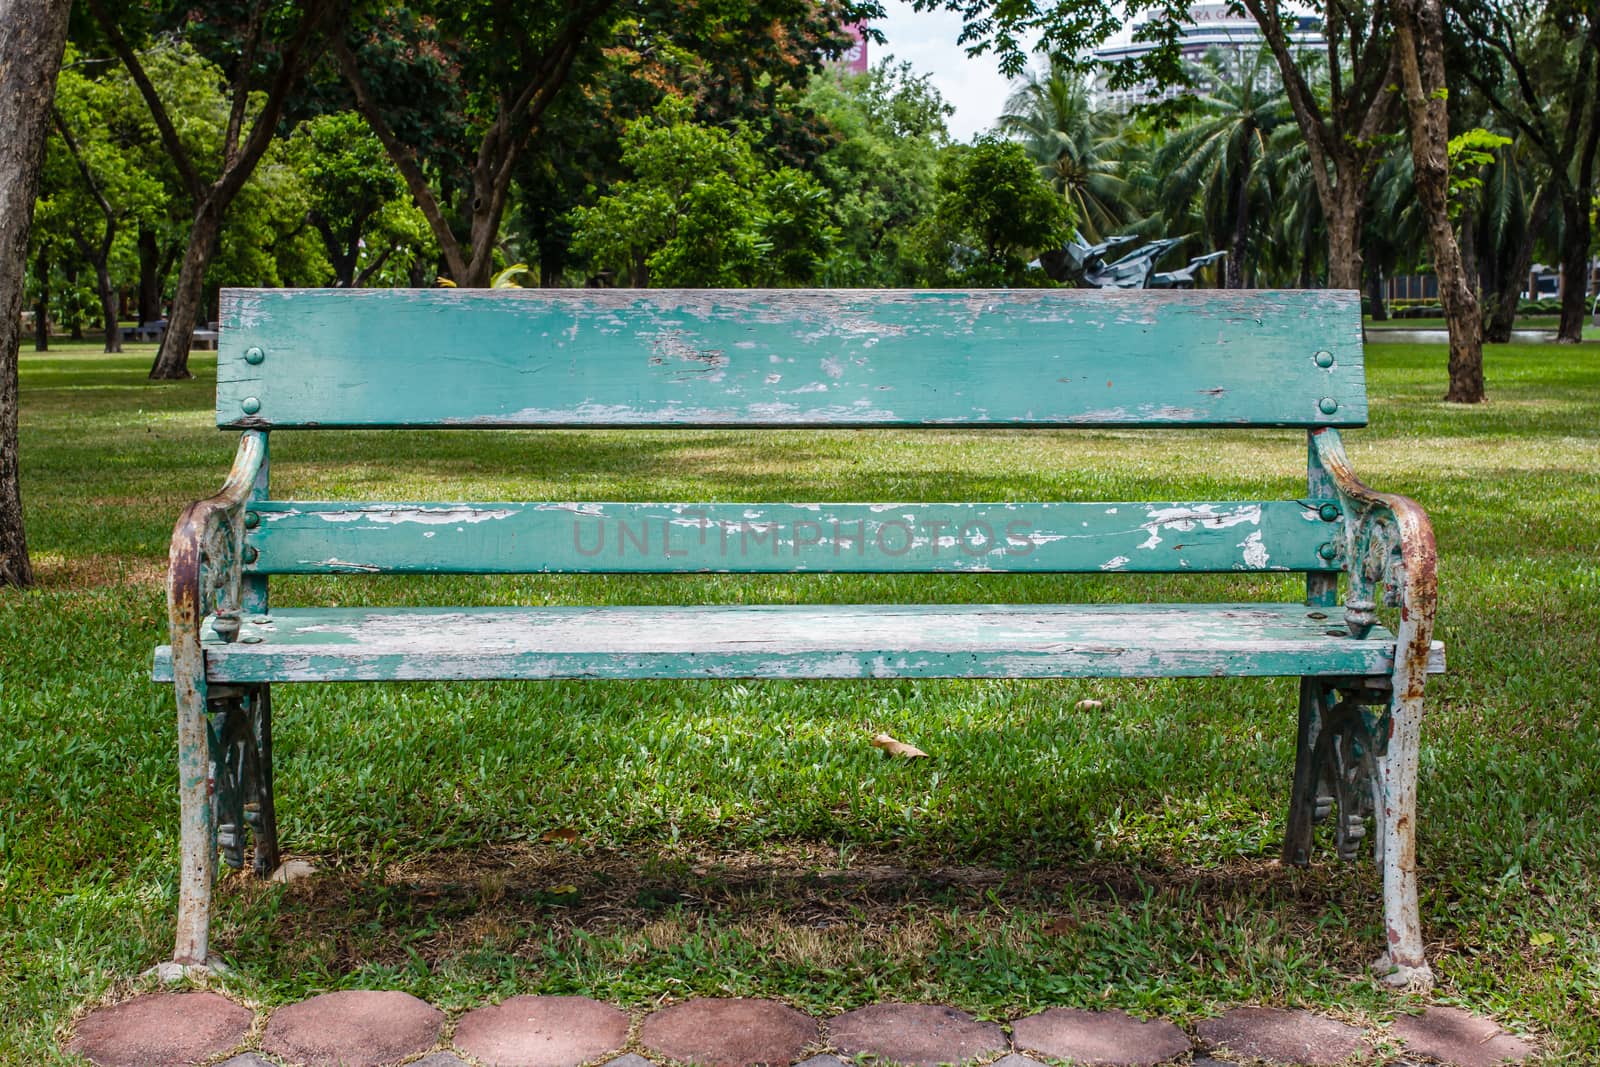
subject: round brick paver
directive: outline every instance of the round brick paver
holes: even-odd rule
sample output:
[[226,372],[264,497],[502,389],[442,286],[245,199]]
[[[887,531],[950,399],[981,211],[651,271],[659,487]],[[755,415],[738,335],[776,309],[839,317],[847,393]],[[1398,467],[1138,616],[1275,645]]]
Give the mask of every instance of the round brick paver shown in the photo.
[[491,1067],[575,1067],[621,1048],[628,1041],[629,1017],[616,1008],[585,997],[545,996],[516,996],[494,1006],[478,1009],[461,1018],[453,1042],[459,1050]]
[[713,1067],[790,1067],[819,1036],[816,1021],[784,1004],[772,1000],[706,998],[679,1003],[652,1014],[642,1023],[641,1042],[649,1049],[674,1060]]
[[1190,1041],[1179,1028],[1169,1022],[1158,1020],[1143,1022],[1119,1011],[1087,1011],[1063,1008],[1052,1008],[1032,1016],[1018,1020],[1012,1026],[1015,1043],[1019,1048],[1085,1067],[1153,1067],[1173,1059],[1191,1048]]
[[101,1067],[181,1067],[211,1059],[238,1046],[249,1031],[254,1012],[209,991],[144,995],[90,1013],[77,1023],[75,1035],[65,1048]]
[[445,1018],[443,1013],[420,999],[400,991],[347,990],[323,994],[274,1011],[263,1036],[262,1049],[269,1054],[312,1067],[384,1067],[431,1048],[437,1041]]
[[1534,1052],[1528,1043],[1504,1031],[1491,1019],[1448,1007],[1429,1007],[1422,1015],[1401,1017],[1394,1022],[1392,1032],[1402,1043],[1408,1053],[1429,1058],[1456,1067],[1495,1067],[1502,1064],[1521,1064]]
[[883,1061],[915,1067],[937,1067],[942,1064],[958,1064],[1003,1050],[1007,1043],[1002,1030],[994,1023],[979,1022],[965,1012],[946,1006],[886,1003],[870,1005],[838,1016],[829,1023],[831,1045],[848,1056],[871,1055]]
[[1205,1045],[1279,1064],[1324,1067],[1340,1064],[1364,1048],[1360,1029],[1308,1012],[1256,1007],[1236,1009],[1216,1018],[1203,1020],[1196,1026],[1199,1037]]

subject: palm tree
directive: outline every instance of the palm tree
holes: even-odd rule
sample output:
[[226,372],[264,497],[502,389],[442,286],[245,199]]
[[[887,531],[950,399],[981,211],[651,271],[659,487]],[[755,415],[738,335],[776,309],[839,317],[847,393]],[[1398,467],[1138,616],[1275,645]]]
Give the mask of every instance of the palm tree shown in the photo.
[[1002,133],[1020,141],[1044,174],[1074,209],[1080,236],[1092,244],[1121,229],[1129,220],[1123,164],[1127,147],[1120,116],[1092,109],[1083,79],[1053,59],[1044,73],[1028,72],[1009,97],[998,125]]
[[1226,285],[1230,288],[1242,288],[1251,259],[1250,240],[1253,226],[1258,225],[1271,203],[1270,168],[1262,165],[1270,161],[1273,131],[1294,121],[1285,93],[1275,79],[1276,66],[1265,49],[1243,60],[1237,75],[1227,69],[1224,56],[1215,50],[1190,68],[1198,83],[1210,87],[1193,101],[1190,124],[1173,133],[1156,153],[1153,169],[1165,176],[1164,197],[1169,213],[1182,216],[1198,200],[1206,238],[1227,248]]

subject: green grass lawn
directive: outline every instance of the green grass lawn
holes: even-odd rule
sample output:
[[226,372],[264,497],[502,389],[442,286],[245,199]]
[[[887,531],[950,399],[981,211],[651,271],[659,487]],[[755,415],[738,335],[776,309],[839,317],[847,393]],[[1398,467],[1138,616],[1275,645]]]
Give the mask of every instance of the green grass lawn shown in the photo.
[[[280,687],[276,704],[280,824],[289,855],[314,859],[323,873],[287,888],[225,878],[214,945],[235,967],[226,989],[265,1005],[340,986],[402,987],[450,1009],[517,992],[582,992],[628,1005],[688,993],[775,996],[823,1013],[886,998],[948,1001],[991,1018],[1057,1004],[1165,1012],[1184,1022],[1238,1003],[1309,1005],[1377,1024],[1417,1005],[1360,977],[1381,944],[1380,888],[1372,864],[1275,865],[1293,758],[1294,682],[571,683]],[[1595,695],[1600,598],[1600,347],[1494,346],[1486,356],[1492,403],[1468,409],[1443,406],[1444,346],[1371,346],[1372,427],[1346,438],[1368,481],[1421,499],[1437,523],[1449,674],[1431,684],[1419,800],[1423,919],[1442,1003],[1460,1004],[1540,1036],[1555,1062],[1593,1063],[1600,1054],[1600,728]],[[22,359],[24,493],[40,588],[0,596],[0,1064],[56,1063],[55,1037],[85,1005],[127,993],[170,949],[176,894],[177,813],[172,694],[146,680],[151,649],[164,640],[163,565],[172,523],[183,503],[216,491],[234,441],[211,427],[212,363],[197,356],[194,382],[150,385],[147,346],[117,358],[65,344]],[[282,433],[273,439],[275,495],[388,499],[1223,499],[1303,493],[1304,441],[1295,432],[641,432]],[[816,576],[797,577],[290,578],[273,584],[279,604],[1225,598],[1297,595],[1288,577]],[[932,760],[893,763],[867,743],[878,729],[919,745]]]

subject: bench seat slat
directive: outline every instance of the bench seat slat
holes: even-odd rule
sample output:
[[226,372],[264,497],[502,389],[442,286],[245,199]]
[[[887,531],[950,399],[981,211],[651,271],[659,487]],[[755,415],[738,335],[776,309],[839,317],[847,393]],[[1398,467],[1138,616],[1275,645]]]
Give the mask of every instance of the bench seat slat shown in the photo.
[[259,521],[248,537],[260,555],[249,569],[255,573],[530,573],[1047,572],[1322,571],[1338,569],[1318,553],[1341,532],[1320,513],[1331,501],[1205,502],[806,504],[685,504],[589,502],[455,503],[360,503],[287,501],[253,504]]
[[[593,678],[1154,677],[1325,675],[1387,675],[1393,668],[1394,638],[1381,628],[1365,641],[1328,635],[1340,625],[1302,604],[1243,603],[1199,605],[805,605],[507,608],[277,608],[264,624],[247,619],[236,643],[206,642],[207,675],[215,682]],[[170,656],[164,648],[157,655],[156,678],[170,678]],[[1443,671],[1443,646],[1436,646],[1432,669]]]
[[218,364],[217,422],[237,428],[398,427],[788,426],[1360,426],[1367,418],[1358,294],[1333,290],[1174,291],[1066,290],[933,291],[853,290],[224,290]]

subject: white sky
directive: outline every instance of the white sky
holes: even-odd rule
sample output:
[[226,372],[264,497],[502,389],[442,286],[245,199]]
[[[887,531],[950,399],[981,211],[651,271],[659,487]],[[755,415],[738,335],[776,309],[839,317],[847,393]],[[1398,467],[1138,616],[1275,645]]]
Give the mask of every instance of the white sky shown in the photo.
[[887,56],[911,62],[916,72],[931,74],[933,83],[956,110],[947,124],[954,139],[962,141],[991,128],[1002,111],[1009,87],[993,54],[970,60],[957,42],[961,29],[961,16],[950,11],[914,12],[909,0],[882,0],[887,17],[872,24],[884,34],[888,42],[869,46],[869,61],[875,66]]

